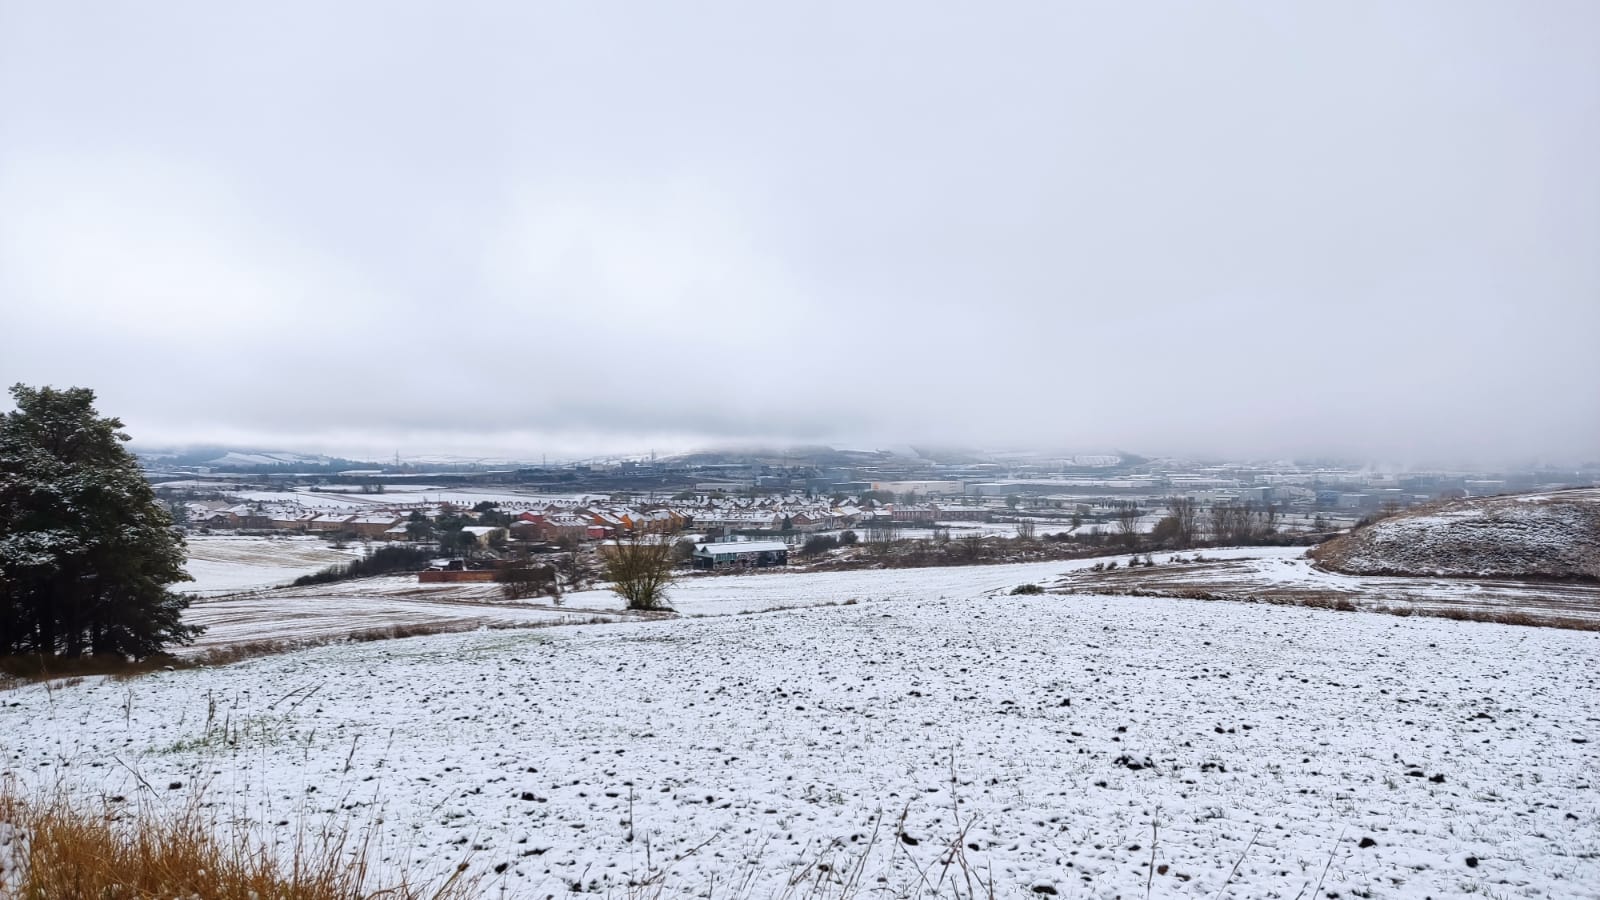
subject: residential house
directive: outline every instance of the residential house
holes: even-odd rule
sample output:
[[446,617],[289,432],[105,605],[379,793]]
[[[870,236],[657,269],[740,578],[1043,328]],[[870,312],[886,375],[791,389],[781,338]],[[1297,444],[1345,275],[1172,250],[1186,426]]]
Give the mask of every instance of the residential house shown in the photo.
[[989,520],[991,513],[986,507],[978,506],[947,504],[929,504],[935,509],[937,521],[973,521],[982,522]]
[[919,523],[930,524],[936,521],[937,510],[933,507],[928,505],[916,505],[896,504],[890,510],[890,520],[896,523]]
[[199,524],[211,528],[238,528],[239,517],[230,509],[218,509],[209,512],[193,520]]
[[353,516],[347,523],[348,529],[363,537],[374,538],[379,538],[392,528],[399,524],[403,525],[403,519],[392,513],[373,513]]
[[308,530],[313,532],[324,533],[340,532],[348,530],[347,526],[357,516],[348,513],[319,514],[308,521]]
[[522,535],[528,535],[530,528],[535,539],[552,542],[564,539],[583,540],[587,538],[590,524],[587,519],[572,512],[548,510],[544,512],[527,512],[520,514],[517,526]]
[[503,540],[507,533],[507,528],[500,526],[465,526],[460,530],[464,533],[472,535],[478,544],[485,547],[489,546],[495,541],[497,533]]
[[228,509],[235,517],[234,527],[243,529],[260,530],[271,528],[271,517],[258,506],[246,504],[239,504]]

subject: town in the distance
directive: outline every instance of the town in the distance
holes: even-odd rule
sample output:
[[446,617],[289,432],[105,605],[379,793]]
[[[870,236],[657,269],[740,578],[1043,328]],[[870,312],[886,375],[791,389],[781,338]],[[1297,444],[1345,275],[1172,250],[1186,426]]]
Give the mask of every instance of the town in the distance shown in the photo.
[[208,534],[317,536],[337,548],[391,544],[438,547],[429,568],[490,571],[526,554],[600,552],[618,540],[645,534],[683,541],[685,561],[710,569],[746,569],[804,560],[837,565],[858,556],[878,563],[909,554],[925,565],[932,549],[966,537],[968,544],[946,554],[953,562],[971,562],[971,538],[1037,538],[1031,559],[1052,544],[1062,556],[1077,551],[1188,549],[1205,541],[1310,544],[1360,521],[1443,500],[1590,485],[1600,479],[1600,466],[1531,466],[1490,471],[1340,464],[1326,461],[1204,462],[1114,453],[1059,455],[906,448],[895,450],[805,449],[703,452],[661,459],[651,455],[551,464],[451,460],[371,462],[283,452],[227,450],[142,451],[139,458],[177,523],[202,541]]

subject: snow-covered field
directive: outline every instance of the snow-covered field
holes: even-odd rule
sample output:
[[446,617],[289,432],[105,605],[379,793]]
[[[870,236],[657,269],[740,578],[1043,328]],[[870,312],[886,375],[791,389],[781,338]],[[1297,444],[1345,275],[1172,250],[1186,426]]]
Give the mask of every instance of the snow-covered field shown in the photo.
[[1157,593],[1172,596],[1212,595],[1241,600],[1314,604],[1344,600],[1360,610],[1435,613],[1451,611],[1525,614],[1534,622],[1600,622],[1600,585],[1588,583],[1437,577],[1396,577],[1348,575],[1321,570],[1297,548],[1259,548],[1243,557],[1216,551],[1200,551],[1206,561],[1171,563],[1172,554],[1156,554],[1154,567],[1126,567],[1101,573],[1080,567],[1045,585],[1049,589],[1086,593]]
[[339,639],[354,633],[398,626],[461,630],[482,627],[508,627],[594,621],[598,612],[528,603],[499,602],[497,585],[417,585],[415,576],[390,576],[311,587],[230,596],[195,602],[185,611],[184,622],[206,626],[206,630],[193,645],[175,650],[180,656],[220,646],[263,641],[305,643]]
[[360,546],[344,550],[335,549],[325,541],[312,537],[268,537],[225,535],[192,535],[187,538],[187,570],[195,581],[176,585],[178,591],[206,596],[258,589],[289,583],[298,577],[361,556]]
[[[973,599],[999,594],[1026,583],[1083,593],[1155,592],[1180,595],[1197,592],[1249,600],[1303,603],[1345,598],[1361,609],[1518,611],[1554,619],[1600,619],[1600,587],[1590,585],[1341,575],[1317,570],[1298,547],[1203,550],[1207,562],[1173,565],[1166,554],[1157,554],[1158,565],[1094,573],[1092,566],[1112,559],[1126,564],[1127,556],[1017,564],[910,569],[813,572],[783,571],[737,576],[687,576],[670,589],[669,604],[684,617],[731,615],[783,608],[897,600]],[[396,575],[321,585],[202,598],[187,611],[185,620],[208,628],[191,652],[226,644],[262,641],[318,641],[385,626],[460,628],[586,621],[623,612],[620,598],[604,588],[566,594],[559,607],[544,599],[506,603],[495,584],[419,584],[413,575]],[[234,577],[238,585],[251,580],[249,574]]]
[[322,509],[333,510],[379,508],[387,506],[416,506],[446,502],[469,507],[485,500],[502,504],[507,509],[539,507],[558,501],[584,501],[608,495],[576,493],[548,493],[492,488],[452,488],[427,485],[389,485],[383,493],[369,494],[347,489],[323,490],[300,488],[290,491],[244,490],[229,490],[229,495],[240,500],[279,504],[288,504],[311,510]]
[[[622,600],[605,588],[566,594],[559,608],[545,600],[505,603],[496,584],[419,584],[414,575],[396,575],[206,599],[189,607],[184,620],[208,629],[189,652],[225,644],[261,641],[310,641],[336,638],[352,632],[384,626],[435,626],[452,628],[552,623],[622,612]],[[687,576],[669,590],[669,603],[681,616],[692,617],[739,614],[786,607],[827,605],[888,599],[978,597],[1007,590],[1022,583],[1042,582],[1091,565],[1095,559],[1006,565],[808,573],[784,571],[738,576]],[[1260,549],[1213,551],[1221,557],[1260,554]]]
[[[210,798],[288,835],[307,817],[376,822],[382,859],[446,868],[464,857],[512,896],[564,895],[570,887],[619,895],[628,879],[668,869],[668,893],[730,892],[745,878],[748,897],[777,896],[792,868],[825,860],[808,878],[839,878],[864,853],[863,886],[899,895],[956,875],[940,862],[952,838],[999,896],[1024,896],[1047,884],[1061,896],[1146,896],[1228,896],[1328,897],[1597,897],[1600,874],[1600,634],[1201,601],[1092,596],[978,597],[903,599],[755,615],[521,631],[477,632],[313,649],[217,669],[167,672],[133,681],[22,688],[0,695],[3,767],[30,782],[68,781],[84,791],[172,805],[203,784]],[[753,587],[779,578],[714,579]]]

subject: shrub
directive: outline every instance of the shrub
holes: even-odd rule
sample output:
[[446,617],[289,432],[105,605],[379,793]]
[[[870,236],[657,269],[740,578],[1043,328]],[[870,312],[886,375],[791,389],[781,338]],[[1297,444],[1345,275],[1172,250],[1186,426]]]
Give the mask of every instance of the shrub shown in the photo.
[[665,610],[666,589],[674,579],[674,550],[671,544],[661,542],[645,541],[636,538],[618,542],[604,553],[604,577],[612,583],[612,590],[624,599],[629,610]]
[[802,546],[799,552],[801,556],[815,556],[823,554],[837,548],[841,542],[837,539],[827,535],[815,535],[808,538]]
[[550,596],[560,603],[560,591],[557,572],[554,566],[534,564],[528,560],[521,560],[495,572],[495,581],[500,584],[502,597],[508,600],[517,600],[544,595]]
[[293,582],[293,586],[307,586],[390,573],[422,571],[432,559],[432,554],[427,549],[399,546],[385,546],[367,556],[327,567],[315,573],[299,577]]
[[858,542],[859,538],[856,532],[852,530],[845,530],[840,536],[839,541],[841,545],[848,546],[854,545]]
[[1031,583],[1015,586],[1010,592],[1011,595],[1040,595],[1046,593],[1040,585]]

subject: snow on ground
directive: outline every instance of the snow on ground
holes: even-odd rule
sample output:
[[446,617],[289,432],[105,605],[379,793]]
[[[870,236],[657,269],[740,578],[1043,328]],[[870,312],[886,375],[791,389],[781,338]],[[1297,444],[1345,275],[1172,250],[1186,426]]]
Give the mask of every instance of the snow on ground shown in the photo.
[[467,507],[486,500],[496,502],[507,508],[522,508],[539,507],[558,502],[591,502],[610,498],[608,494],[582,493],[556,493],[488,488],[473,489],[433,490],[402,490],[393,494],[378,495],[376,499],[389,504],[413,505],[430,502],[451,502]]
[[[1009,589],[1018,584],[1049,578],[1067,571],[1075,562],[1054,562],[887,570],[860,570],[817,572],[799,572],[776,569],[754,574],[686,576],[669,588],[668,604],[681,615],[694,617],[745,613],[784,607],[826,605],[889,599],[940,599],[950,597],[973,597]],[[567,595],[566,602],[578,606],[602,608],[621,606],[617,596],[603,588]]]
[[[231,666],[0,693],[1,767],[34,784],[65,780],[84,792],[172,806],[203,784],[211,798],[287,837],[308,817],[377,821],[380,859],[442,869],[465,857],[511,897],[561,895],[571,886],[618,896],[629,878],[669,868],[668,895],[748,882],[748,897],[777,896],[792,867],[826,859],[834,877],[864,852],[863,886],[899,895],[946,876],[940,849],[959,834],[968,860],[1001,897],[1028,896],[1040,885],[1068,897],[1124,897],[1157,896],[1311,897],[1320,880],[1326,897],[1596,897],[1600,876],[1600,634],[1259,605],[1109,596],[977,597],[963,597],[907,599],[754,615],[525,631],[480,632],[318,648]],[[768,578],[717,579],[753,589]]]
[[[1316,569],[1299,547],[1214,549],[1203,551],[1205,562],[1172,564],[1170,554],[1156,554],[1156,567],[1127,568],[1128,556],[999,565],[808,572],[782,569],[743,575],[686,575],[669,589],[668,604],[684,617],[731,615],[783,608],[897,600],[977,598],[1005,592],[1024,583],[1089,593],[1150,592],[1180,594],[1200,591],[1245,599],[1312,601],[1345,597],[1363,609],[1389,609],[1408,606],[1424,611],[1463,607],[1500,612],[1514,610],[1558,618],[1600,619],[1600,587],[1590,585],[1341,575]],[[186,611],[185,621],[206,626],[208,631],[189,652],[226,644],[273,640],[315,641],[385,626],[431,626],[454,628],[580,621],[623,613],[623,601],[604,586],[564,595],[559,606],[542,597],[507,604],[496,584],[419,584],[414,575],[396,575],[310,586],[207,597]],[[292,577],[303,571],[275,571],[239,563],[244,573],[231,575],[237,590],[254,581]],[[249,538],[208,541],[212,547],[250,547]],[[324,548],[319,541],[270,542],[275,547]],[[1092,567],[1112,559],[1124,563],[1115,571],[1093,572]]]
[[1563,578],[1600,576],[1600,489],[1579,489],[1534,495],[1514,495],[1458,500],[1430,510],[1399,514],[1339,537],[1318,549],[1317,556],[1329,567],[1354,574],[1426,574],[1477,577],[1514,577],[1540,575]]
[[362,495],[333,492],[324,493],[298,489],[291,491],[230,491],[227,495],[236,500],[266,504],[271,508],[292,508],[304,511],[333,513],[342,512],[352,513],[379,505]]
[[[1095,559],[1065,560],[1012,564],[808,572],[774,569],[762,574],[689,576],[669,588],[669,604],[684,616],[724,615],[786,607],[822,605],[879,600],[973,598],[1007,591],[1021,584],[1044,582],[1118,556]],[[615,599],[608,591],[601,590],[568,595],[568,604],[587,607],[602,607]],[[1263,548],[1238,548],[1215,551],[1220,559],[1261,554]],[[1304,548],[1289,548],[1298,553]]]
[[[496,584],[419,584],[415,575],[394,575],[221,597],[195,603],[185,612],[185,622],[207,626],[207,631],[187,653],[221,645],[269,640],[311,641],[331,639],[357,631],[387,626],[436,626],[454,628],[584,620],[623,612],[622,599],[604,587],[566,594],[558,606],[543,598],[506,604]],[[861,570],[811,573],[779,570],[747,575],[687,576],[669,588],[668,603],[682,615],[690,617],[741,614],[785,607],[828,605],[889,599],[971,598],[1006,591],[1019,584],[1044,581],[1093,564],[1096,559],[1015,564],[895,570]],[[1261,553],[1259,549],[1213,551],[1221,556]]]
[[1154,554],[1155,567],[1124,567],[1100,573],[1079,567],[1046,587],[1081,592],[1151,592],[1181,595],[1202,592],[1236,599],[1311,602],[1340,599],[1366,610],[1521,612],[1542,620],[1600,620],[1600,585],[1588,583],[1437,577],[1397,577],[1349,575],[1321,570],[1297,548],[1261,548],[1227,554],[1209,550],[1197,552],[1205,561],[1172,563],[1173,554]]
[[361,555],[362,548],[338,550],[319,538],[305,537],[287,537],[275,538],[229,535],[192,535],[187,538],[187,561],[185,567],[195,581],[177,585],[176,590],[206,596],[265,588],[288,583],[300,576],[314,572],[333,564],[346,562]]
[[263,641],[314,642],[338,639],[354,633],[392,627],[421,627],[457,630],[485,627],[561,624],[591,621],[606,613],[531,603],[498,602],[497,585],[417,585],[415,576],[388,576],[291,590],[243,594],[195,602],[185,611],[184,622],[206,626],[206,631],[190,647],[176,648],[179,656],[225,645]]
[[561,501],[585,501],[608,496],[599,494],[567,493],[546,493],[490,488],[446,488],[427,485],[388,485],[383,493],[368,494],[348,489],[317,490],[312,488],[298,488],[288,491],[248,490],[229,490],[229,495],[240,500],[258,502],[296,505],[303,509],[350,510],[393,506],[412,507],[447,502],[469,507],[486,500],[502,504],[507,508],[531,508]]

